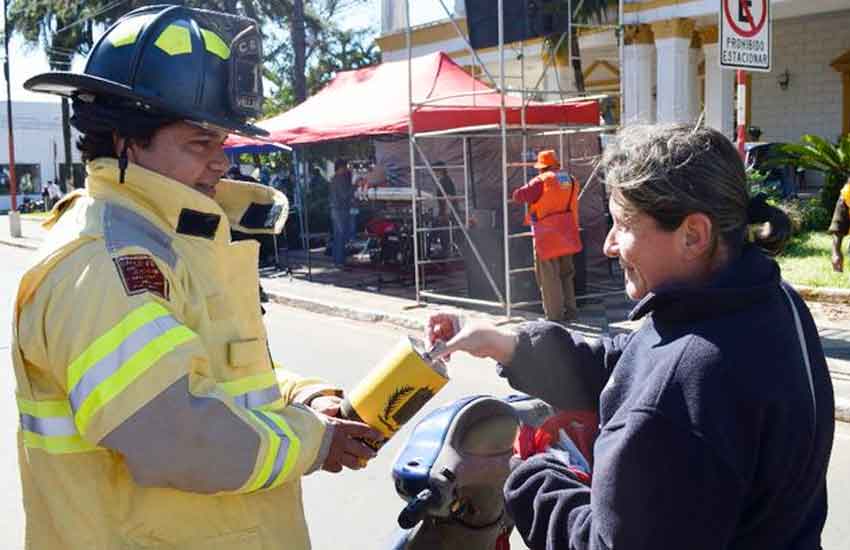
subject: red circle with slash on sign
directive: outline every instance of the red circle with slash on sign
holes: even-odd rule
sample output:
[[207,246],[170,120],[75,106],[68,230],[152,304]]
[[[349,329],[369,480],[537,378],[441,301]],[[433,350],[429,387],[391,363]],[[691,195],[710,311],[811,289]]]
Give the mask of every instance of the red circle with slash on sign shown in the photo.
[[[767,19],[768,6],[767,5],[768,0],[754,0],[762,3],[762,10],[760,20],[756,22],[749,7],[746,0],[723,0],[723,4],[724,14],[729,24],[737,35],[746,38],[751,38],[761,31]],[[730,3],[738,3],[737,7],[743,11],[751,28],[745,29],[738,25],[730,10]]]

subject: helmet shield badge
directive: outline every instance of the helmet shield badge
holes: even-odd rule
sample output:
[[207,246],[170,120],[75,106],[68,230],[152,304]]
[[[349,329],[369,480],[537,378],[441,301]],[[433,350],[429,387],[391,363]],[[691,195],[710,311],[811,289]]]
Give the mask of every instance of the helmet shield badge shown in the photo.
[[244,30],[233,41],[230,72],[230,99],[233,110],[248,117],[259,117],[262,112],[263,89],[262,82],[262,47],[261,38],[255,26]]

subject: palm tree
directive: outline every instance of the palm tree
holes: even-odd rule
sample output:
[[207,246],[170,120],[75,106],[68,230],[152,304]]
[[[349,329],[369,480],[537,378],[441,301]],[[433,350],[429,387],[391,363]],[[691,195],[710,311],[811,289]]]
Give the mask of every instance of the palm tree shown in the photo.
[[[571,25],[571,38],[567,39],[566,33],[554,33],[544,37],[542,56],[545,64],[554,61],[555,68],[565,65],[568,59],[572,59],[573,76],[577,92],[585,93],[585,86],[579,41],[578,27]],[[569,2],[565,0],[560,0],[555,9],[559,16],[566,17],[569,12],[569,5],[573,5],[572,22],[580,24],[594,23],[602,25],[608,23],[610,19],[610,7],[618,5],[618,0],[573,0]]]
[[841,188],[850,176],[850,134],[841,136],[835,144],[821,137],[807,134],[802,137],[800,144],[786,144],[779,149],[785,157],[776,162],[787,163],[807,169],[823,172],[826,177],[825,182],[820,194],[821,206],[830,211],[834,208]]

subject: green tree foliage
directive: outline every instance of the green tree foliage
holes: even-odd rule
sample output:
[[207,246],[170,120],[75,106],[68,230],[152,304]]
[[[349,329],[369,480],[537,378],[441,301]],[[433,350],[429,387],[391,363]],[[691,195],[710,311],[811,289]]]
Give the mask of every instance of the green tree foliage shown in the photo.
[[785,144],[781,150],[785,157],[778,162],[786,162],[807,169],[819,171],[825,173],[825,183],[820,194],[821,206],[831,212],[834,207],[843,184],[850,178],[850,135],[841,136],[835,144],[821,137],[807,134],[801,138],[801,144]]

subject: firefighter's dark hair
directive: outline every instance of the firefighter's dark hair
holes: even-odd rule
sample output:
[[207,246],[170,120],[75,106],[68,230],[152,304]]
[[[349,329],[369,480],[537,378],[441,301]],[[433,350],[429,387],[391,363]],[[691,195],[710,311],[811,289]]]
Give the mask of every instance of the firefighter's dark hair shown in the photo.
[[119,158],[119,152],[115,149],[114,134],[143,147],[147,146],[158,130],[165,126],[177,122],[179,118],[163,114],[146,112],[135,106],[100,98],[93,101],[86,101],[76,98],[73,102],[73,115],[70,123],[82,134],[76,143],[84,163],[101,157]]

